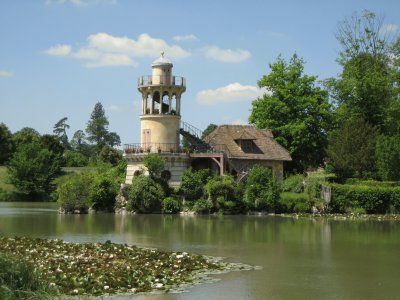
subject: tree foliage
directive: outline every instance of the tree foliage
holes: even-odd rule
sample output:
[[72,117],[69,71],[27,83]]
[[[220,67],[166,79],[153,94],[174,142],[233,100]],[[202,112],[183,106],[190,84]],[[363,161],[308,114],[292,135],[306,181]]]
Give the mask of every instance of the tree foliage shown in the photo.
[[108,129],[109,122],[105,114],[105,111],[102,104],[99,102],[97,102],[91,114],[90,120],[88,121],[86,129],[87,137],[88,141],[97,145],[98,152],[100,152],[102,148],[106,145],[108,145],[112,147],[121,144],[120,138],[118,134],[114,132],[109,132]]
[[71,140],[70,144],[73,149],[77,151],[81,151],[82,149],[86,144],[86,137],[85,133],[81,130],[77,130],[74,134],[72,139]]
[[210,123],[203,132],[201,138],[203,139],[207,136],[217,128],[219,127],[216,124]]
[[330,107],[328,100],[327,93],[316,85],[316,77],[303,74],[304,66],[303,60],[294,54],[288,63],[282,57],[278,57],[277,61],[270,65],[271,71],[268,75],[264,75],[259,81],[258,84],[261,88],[265,87],[267,90],[263,97],[253,101],[249,122],[256,125],[259,128],[266,128],[271,129],[274,135],[275,139],[289,151],[298,169],[302,170],[309,166],[318,166],[323,162],[324,154],[324,150],[327,144],[327,132],[330,127],[331,115]]
[[38,142],[40,139],[40,134],[34,129],[29,127],[25,127],[18,131],[13,134],[13,141],[17,149],[20,145],[24,145],[33,142]]
[[194,171],[190,168],[183,173],[181,185],[181,191],[185,199],[189,201],[194,201],[199,199],[203,197],[204,191],[204,186],[207,182],[210,172],[208,169],[198,170],[200,171]]
[[67,117],[64,117],[58,121],[54,126],[53,128],[53,132],[61,141],[64,147],[65,148],[69,148],[68,135],[67,137],[66,129],[68,129],[71,127],[66,123],[68,119]]
[[245,190],[244,198],[245,202],[250,209],[273,211],[275,211],[278,207],[280,196],[280,188],[279,184],[277,180],[273,174],[271,169],[262,166],[256,165],[250,170],[248,175]]
[[394,181],[400,181],[400,135],[394,136],[384,136],[382,135],[378,137],[376,147],[376,156],[377,168],[379,177],[383,180]]
[[8,171],[11,183],[15,185],[20,192],[32,195],[43,193],[50,193],[54,188],[53,181],[60,172],[61,168],[61,161],[60,156],[44,147],[38,142],[32,142],[27,144],[21,144],[10,160],[8,167]]
[[99,154],[99,159],[104,162],[107,162],[113,165],[114,166],[118,164],[118,163],[122,158],[122,154],[117,150],[111,147],[112,146],[105,145],[102,149]]
[[163,169],[164,171],[166,160],[159,155],[155,153],[150,153],[145,157],[143,162],[148,171],[150,176],[154,178],[160,178],[162,170],[163,172]]
[[337,122],[342,123],[349,118],[362,118],[373,126],[375,126],[384,133],[389,134],[399,133],[400,123],[398,116],[400,112],[399,86],[400,78],[397,55],[400,50],[400,45],[396,48],[397,42],[393,44],[390,32],[384,29],[383,19],[368,11],[364,11],[361,15],[356,13],[345,19],[340,23],[336,37],[342,47],[338,61],[343,66],[343,70],[338,78],[331,78],[326,81],[326,85],[337,108],[336,112]]
[[128,203],[127,208],[129,211],[150,212],[155,212],[161,210],[161,202],[165,196],[162,186],[149,176],[140,175],[134,178],[131,185],[128,188],[127,195],[128,193]]
[[0,165],[2,165],[8,161],[14,150],[14,144],[12,136],[12,134],[8,128],[4,123],[0,123]]
[[366,178],[374,175],[375,169],[375,147],[378,134],[376,128],[367,123],[363,119],[359,118],[360,119],[351,119],[345,122],[341,127],[330,134],[328,152],[328,163],[333,166],[338,178],[343,180],[351,177]]
[[91,198],[90,196],[93,179],[91,174],[87,172],[81,173],[76,173],[69,176],[63,182],[58,185],[57,190],[57,201],[60,207],[66,212],[73,212],[76,210],[82,211],[87,211],[91,204]]

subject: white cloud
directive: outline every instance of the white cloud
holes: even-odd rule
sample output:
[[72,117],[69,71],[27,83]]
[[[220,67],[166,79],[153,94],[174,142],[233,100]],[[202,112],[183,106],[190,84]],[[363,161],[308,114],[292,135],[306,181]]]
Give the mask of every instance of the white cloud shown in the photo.
[[0,70],[0,77],[9,77],[7,78],[11,77],[14,77],[14,73],[9,71],[4,70]]
[[174,58],[184,58],[190,56],[189,52],[178,46],[174,45],[169,45],[162,39],[154,38],[145,33],[139,35],[138,39],[134,40],[127,37],[118,37],[110,35],[106,33],[97,33],[88,37],[88,42],[89,46],[107,52],[116,52],[129,54],[133,56],[139,56],[158,57],[161,51],[165,52],[167,57]]
[[100,54],[96,49],[86,48],[82,48],[78,50],[78,51],[71,54],[72,57],[78,59],[89,59],[89,60],[93,59],[97,59],[100,55]]
[[258,87],[249,85],[242,85],[239,83],[234,83],[212,90],[207,90],[201,91],[197,93],[197,102],[203,105],[216,105],[214,104],[233,102],[250,101],[254,100],[258,97],[261,97],[267,91],[264,89],[259,89]]
[[137,64],[132,60],[130,56],[123,54],[106,53],[106,54],[101,55],[101,57],[97,60],[93,62],[86,63],[84,66],[87,68],[110,67],[111,66],[136,66]]
[[244,61],[250,58],[251,57],[251,53],[249,51],[241,49],[232,50],[230,49],[220,49],[219,47],[213,46],[208,46],[203,49],[204,53],[206,57],[211,58],[218,61],[230,63],[239,63]]
[[379,33],[384,35],[394,33],[398,31],[399,30],[399,26],[395,24],[384,24],[380,29]]
[[198,40],[198,39],[195,35],[191,34],[189,35],[178,35],[173,37],[173,40],[178,42],[183,41],[191,41]]
[[54,56],[60,56],[58,57],[68,56],[71,52],[72,47],[69,45],[65,45],[65,44],[63,45],[57,45],[46,50],[45,49],[45,53]]

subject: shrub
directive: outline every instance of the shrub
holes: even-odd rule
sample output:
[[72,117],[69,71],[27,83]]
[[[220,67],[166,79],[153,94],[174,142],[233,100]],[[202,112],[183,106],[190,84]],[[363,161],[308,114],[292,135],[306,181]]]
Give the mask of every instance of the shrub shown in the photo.
[[93,209],[97,211],[108,211],[110,212],[114,210],[115,203],[115,199],[118,193],[118,183],[111,178],[103,174],[95,175],[90,190],[90,203]]
[[[235,182],[232,176],[224,175],[226,176],[217,176],[210,179],[205,186],[205,189],[209,199],[213,204],[213,206],[217,208],[222,208],[218,203],[222,203],[228,199],[233,199],[235,192]],[[221,201],[217,201],[218,198]]]
[[180,210],[180,204],[178,200],[172,197],[168,197],[163,200],[163,213],[170,214],[174,214],[179,212]]
[[262,166],[256,165],[250,171],[247,179],[244,197],[246,205],[251,209],[262,210],[268,210],[273,211],[277,209],[278,207],[280,196],[280,187],[276,179],[273,175],[272,170],[268,168]]
[[213,207],[213,206],[212,202],[206,199],[201,198],[196,201],[195,202],[193,206],[193,210],[198,213],[209,213]]
[[303,175],[301,174],[297,174],[287,177],[283,182],[282,187],[282,191],[285,192],[301,193],[304,192],[304,183],[305,179]]
[[165,166],[165,159],[160,156],[160,155],[153,153],[152,154],[148,154],[144,159],[144,165],[147,169],[151,177],[160,177],[161,172],[164,170]]
[[303,193],[283,192],[281,195],[281,199],[280,201],[281,207],[281,211],[287,213],[294,213],[292,212],[301,213],[306,213],[311,212],[312,204],[309,200],[308,195],[305,193]]
[[181,192],[185,199],[185,200],[192,201],[202,198],[204,193],[204,188],[203,188],[207,181],[209,174],[209,170],[205,169],[197,171],[194,171],[190,168],[183,173],[181,187]]
[[368,213],[377,213],[382,214],[388,212],[391,205],[398,207],[400,192],[400,187],[392,188],[377,187],[360,185],[347,185],[331,184],[332,192],[332,198],[330,204],[331,211],[341,213],[348,212],[356,208],[363,208]]
[[90,193],[93,180],[91,174],[87,173],[75,173],[65,178],[59,185],[57,189],[57,193],[58,197],[57,201],[59,205],[64,211],[68,212],[72,212],[76,210],[83,211],[87,211],[91,204],[91,197]]
[[134,178],[131,185],[129,186],[127,191],[128,199],[127,209],[130,211],[147,212],[153,212],[160,211],[161,205],[161,201],[165,196],[163,188],[150,177],[141,175]]
[[336,176],[333,174],[328,174],[321,172],[309,172],[307,176],[305,182],[306,180],[305,187],[305,192],[306,192],[308,196],[310,201],[317,201],[320,199],[321,187],[322,184],[326,184]]

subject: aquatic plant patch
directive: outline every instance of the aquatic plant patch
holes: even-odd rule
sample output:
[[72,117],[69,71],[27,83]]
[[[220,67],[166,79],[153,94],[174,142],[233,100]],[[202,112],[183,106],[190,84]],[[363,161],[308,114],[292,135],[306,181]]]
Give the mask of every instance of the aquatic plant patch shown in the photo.
[[88,243],[82,244],[70,243],[60,240],[36,239],[21,237],[12,238],[0,237],[0,253],[11,255],[17,259],[23,260],[37,268],[41,280],[58,294],[71,295],[98,295],[122,293],[131,293],[148,292],[156,290],[161,291],[167,291],[177,288],[182,285],[197,282],[206,272],[213,273],[228,270],[252,269],[244,265],[226,263],[200,255],[190,254],[183,252],[169,252],[152,249],[141,248],[124,244],[115,244],[108,241],[104,243]]

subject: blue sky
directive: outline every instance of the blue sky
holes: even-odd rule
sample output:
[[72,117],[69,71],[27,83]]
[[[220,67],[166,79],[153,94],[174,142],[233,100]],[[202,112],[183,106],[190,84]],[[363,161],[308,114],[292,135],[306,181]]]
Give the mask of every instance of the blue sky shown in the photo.
[[94,104],[99,100],[104,106],[110,123],[109,130],[118,132],[123,143],[138,142],[140,129],[139,114],[141,96],[137,89],[137,77],[151,73],[151,62],[158,58],[161,49],[174,64],[174,75],[186,77],[187,89],[182,98],[182,119],[201,129],[205,128],[209,123],[224,124],[245,123],[248,118],[252,100],[262,93],[257,87],[257,81],[269,71],[268,64],[274,62],[279,54],[288,59],[295,52],[306,61],[305,72],[323,79],[340,73],[340,68],[335,61],[341,48],[335,38],[335,32],[340,21],[356,12],[368,9],[384,17],[387,28],[398,31],[400,24],[400,0],[338,0],[334,1],[308,0],[259,1],[255,0],[238,1],[212,0],[193,1],[185,0],[154,1],[118,0],[0,0],[0,122],[5,123],[13,133],[26,126],[35,128],[42,134],[52,132],[53,125],[63,117],[68,117],[70,139],[76,130],[85,128]]

